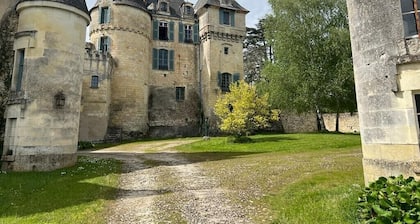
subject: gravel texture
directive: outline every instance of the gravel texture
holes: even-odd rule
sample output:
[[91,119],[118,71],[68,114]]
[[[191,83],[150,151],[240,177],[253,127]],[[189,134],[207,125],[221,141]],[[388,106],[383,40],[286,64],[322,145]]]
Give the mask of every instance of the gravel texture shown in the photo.
[[123,161],[123,172],[121,176],[118,196],[108,209],[108,223],[116,224],[143,223],[151,224],[156,223],[172,223],[213,224],[217,223],[230,224],[253,223],[249,217],[254,209],[249,207],[245,208],[241,205],[232,201],[230,196],[235,193],[223,188],[217,178],[207,175],[200,163],[192,163],[180,154],[174,151],[173,147],[191,142],[191,140],[173,140],[160,143],[155,142],[149,143],[133,144],[101,150],[82,153],[92,156],[114,158]]

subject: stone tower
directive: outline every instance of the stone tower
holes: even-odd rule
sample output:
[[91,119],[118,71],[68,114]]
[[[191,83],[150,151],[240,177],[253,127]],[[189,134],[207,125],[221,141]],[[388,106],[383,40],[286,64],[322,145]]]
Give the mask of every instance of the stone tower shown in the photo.
[[201,43],[200,50],[200,60],[199,69],[201,80],[201,86],[204,116],[208,119],[209,125],[212,130],[216,130],[216,121],[213,110],[218,95],[229,91],[229,85],[233,82],[243,79],[244,75],[243,54],[243,43],[246,33],[245,16],[249,12],[234,0],[199,0],[194,7],[199,20],[200,34]]
[[14,43],[15,59],[11,90],[7,103],[6,120],[6,129],[2,161],[3,168],[20,171],[29,170],[49,170],[72,165],[76,162],[76,154],[78,137],[83,57],[86,28],[90,20],[85,0],[21,0],[17,5],[16,10],[19,16],[17,30]]
[[394,176],[402,174],[406,176],[412,176],[419,179],[420,171],[420,128],[420,45],[418,28],[420,24],[417,16],[418,7],[414,7],[413,1],[418,5],[418,1],[406,0],[385,2],[377,0],[368,1],[360,0],[347,0],[353,56],[356,88],[362,141],[364,174],[366,183],[372,182],[381,176]]
[[146,8],[146,4],[144,1],[132,0],[98,0],[96,4],[91,10],[92,22],[90,26],[90,40],[101,54],[111,54],[115,63],[113,70],[111,86],[111,98],[109,116],[108,130],[117,129],[121,130],[124,138],[138,138],[147,134],[148,130],[148,78],[152,66],[151,61],[151,17]]

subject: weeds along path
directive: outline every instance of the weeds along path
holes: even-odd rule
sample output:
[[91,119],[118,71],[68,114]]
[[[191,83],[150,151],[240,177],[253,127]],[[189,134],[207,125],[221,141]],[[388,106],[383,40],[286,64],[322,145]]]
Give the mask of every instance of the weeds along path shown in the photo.
[[229,192],[222,188],[217,179],[207,176],[199,163],[193,163],[189,161],[181,154],[174,151],[173,147],[191,142],[191,140],[174,140],[171,141],[131,144],[88,153],[92,156],[114,158],[123,161],[123,169],[117,198],[108,209],[108,223],[143,223],[147,224],[160,223],[188,223],[193,224],[204,223],[208,224],[219,223],[253,223],[246,217],[245,210],[231,201],[228,196]]

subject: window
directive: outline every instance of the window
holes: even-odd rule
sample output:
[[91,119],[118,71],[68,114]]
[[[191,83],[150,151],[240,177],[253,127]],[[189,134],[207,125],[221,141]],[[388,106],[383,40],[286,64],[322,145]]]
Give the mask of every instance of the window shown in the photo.
[[180,22],[179,25],[179,42],[182,43],[198,43],[199,41],[198,24],[194,24],[194,25],[187,24],[187,25]]
[[168,70],[168,50],[162,49],[160,49],[159,52],[159,70]]
[[173,50],[161,49],[153,49],[153,59],[152,68],[156,70],[166,70],[173,71],[174,69],[174,52]]
[[187,43],[192,43],[193,41],[193,29],[191,25],[185,25],[184,30],[185,30],[184,35],[185,35],[184,40]]
[[160,22],[159,25],[159,40],[168,40],[168,23],[164,22]]
[[184,101],[185,99],[185,87],[176,87],[176,101]]
[[416,111],[417,119],[418,125],[420,130],[420,94],[415,94]]
[[228,73],[221,73],[223,74],[219,74],[219,87],[221,88],[222,92],[230,92],[229,86],[231,82],[231,77],[232,75]]
[[228,25],[233,26],[235,25],[235,11],[231,10],[224,9],[220,9],[219,13],[220,19],[220,24],[224,25]]
[[21,49],[17,51],[17,56],[16,71],[15,76],[16,74],[15,83],[15,87],[17,92],[22,90],[22,85],[24,70],[24,66],[25,50],[23,49]]
[[224,54],[227,55],[229,54],[229,48],[228,47],[224,47]]
[[109,23],[110,21],[110,11],[108,7],[102,7],[100,10],[100,24]]
[[160,2],[160,6],[159,11],[167,12],[168,10],[168,3],[166,2]]
[[103,37],[100,37],[99,47],[99,51],[103,53],[107,52],[111,49],[109,48],[110,42],[110,38],[106,36],[101,36]]
[[218,76],[218,84],[224,94],[226,92],[230,92],[230,91],[229,87],[232,82],[238,82],[240,79],[240,74],[238,73],[233,74],[233,75],[229,73],[220,73],[219,71]]
[[190,6],[185,6],[184,9],[184,14],[187,15],[193,15],[193,8]]
[[420,18],[419,13],[419,4],[417,0],[400,0],[401,4],[403,23],[404,25],[405,37],[410,37],[418,34],[418,29],[420,26],[420,21],[419,23]]
[[99,86],[99,77],[95,75],[91,77],[91,88],[98,88]]
[[170,21],[169,23],[164,21],[153,20],[153,38],[154,40],[158,40],[173,41],[174,39],[174,22]]

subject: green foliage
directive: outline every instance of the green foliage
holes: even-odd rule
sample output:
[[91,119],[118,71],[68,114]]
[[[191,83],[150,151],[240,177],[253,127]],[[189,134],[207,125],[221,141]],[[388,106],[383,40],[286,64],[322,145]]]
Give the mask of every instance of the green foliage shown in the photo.
[[360,195],[358,204],[360,215],[360,219],[366,223],[396,223],[407,224],[418,223],[420,220],[420,182],[418,182],[412,177],[405,179],[401,176],[387,178],[381,177],[376,181],[370,184],[369,187],[365,188]]
[[274,63],[267,63],[263,70],[263,76],[268,80],[259,86],[262,91],[270,92],[270,101],[272,105],[283,110],[288,110],[300,112],[314,111],[319,108],[322,112],[327,111],[354,111],[356,107],[350,40],[348,26],[345,0],[312,0],[306,1],[284,0],[270,0],[274,13],[266,18],[265,27],[266,36],[274,49]]
[[118,189],[118,174],[121,168],[120,163],[114,160],[104,160],[85,157],[80,157],[76,166],[49,172],[0,172],[0,223],[16,224],[35,223],[105,223],[104,214],[107,202],[114,199]]
[[221,130],[237,137],[243,136],[252,131],[267,127],[269,126],[271,120],[272,121],[278,120],[278,113],[270,110],[270,106],[268,102],[268,96],[267,94],[261,97],[258,95],[255,87],[248,84],[244,81],[240,81],[239,83],[235,83],[230,86],[230,92],[220,96],[215,105],[215,113],[221,120],[219,127]]
[[92,149],[94,148],[94,144],[92,142],[88,142],[83,141],[79,142],[78,143],[78,150]]

